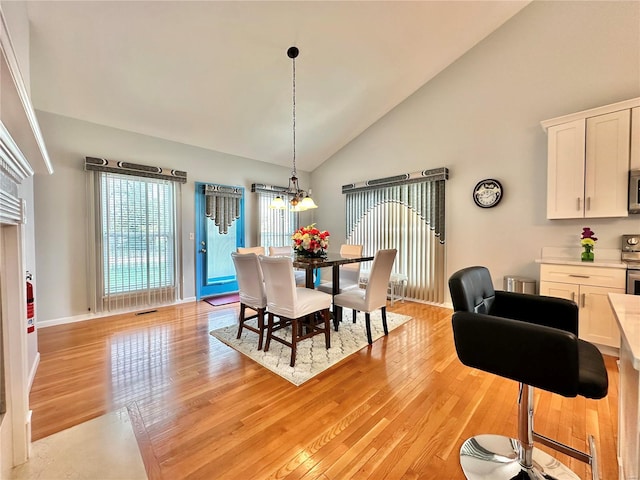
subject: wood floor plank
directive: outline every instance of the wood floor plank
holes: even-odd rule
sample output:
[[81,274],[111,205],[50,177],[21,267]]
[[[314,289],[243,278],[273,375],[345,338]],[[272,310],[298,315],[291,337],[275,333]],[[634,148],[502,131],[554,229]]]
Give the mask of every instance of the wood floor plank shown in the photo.
[[[409,315],[414,319],[297,388],[209,335],[211,330],[236,323],[237,305],[214,307],[202,301],[161,308],[147,315],[125,314],[77,323],[39,329],[40,363],[30,396],[34,440],[127,406],[149,477],[153,480],[170,479],[315,479],[465,479],[459,464],[459,448],[467,437],[483,433],[516,435],[518,386],[515,382],[463,366],[456,357],[451,328],[451,310],[407,301],[395,303],[388,311]],[[569,399],[535,389],[535,430],[585,451],[588,434],[594,434],[599,449],[601,478],[617,478],[616,452],[618,371],[615,357],[605,357],[610,379],[609,396],[603,400]],[[589,467],[559,453],[549,452],[584,478],[590,475]]]

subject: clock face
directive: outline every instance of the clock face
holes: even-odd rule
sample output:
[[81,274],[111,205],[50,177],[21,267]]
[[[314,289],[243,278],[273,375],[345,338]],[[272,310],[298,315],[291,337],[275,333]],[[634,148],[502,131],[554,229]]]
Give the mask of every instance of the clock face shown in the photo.
[[491,179],[486,179],[477,183],[473,191],[473,198],[475,203],[482,208],[488,208],[493,207],[498,204],[502,197],[503,192],[501,184],[497,180]]

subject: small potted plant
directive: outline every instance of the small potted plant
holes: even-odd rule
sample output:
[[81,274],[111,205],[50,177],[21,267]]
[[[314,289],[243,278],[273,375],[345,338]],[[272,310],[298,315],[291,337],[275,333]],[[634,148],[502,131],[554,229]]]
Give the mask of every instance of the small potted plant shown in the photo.
[[581,260],[587,262],[594,262],[594,253],[593,251],[595,243],[598,239],[594,235],[596,234],[588,227],[584,227],[581,236],[581,245],[584,251],[581,254]]

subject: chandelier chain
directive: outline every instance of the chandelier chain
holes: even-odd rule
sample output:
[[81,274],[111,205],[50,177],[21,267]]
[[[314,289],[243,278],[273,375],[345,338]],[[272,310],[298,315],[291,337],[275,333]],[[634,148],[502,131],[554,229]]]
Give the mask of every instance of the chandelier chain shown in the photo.
[[292,114],[293,122],[293,175],[297,177],[296,160],[296,77],[295,56],[292,60],[293,70],[292,81],[292,85],[293,99],[292,104],[293,116]]

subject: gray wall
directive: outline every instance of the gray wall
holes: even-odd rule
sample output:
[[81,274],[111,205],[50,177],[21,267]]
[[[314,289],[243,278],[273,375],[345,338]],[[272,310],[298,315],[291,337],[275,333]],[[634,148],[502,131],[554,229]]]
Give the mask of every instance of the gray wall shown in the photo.
[[[83,168],[86,155],[183,170],[188,172],[188,182],[182,186],[182,230],[183,294],[184,299],[195,298],[195,252],[194,241],[189,239],[189,232],[195,232],[194,182],[208,182],[245,187],[245,212],[247,220],[254,217],[255,206],[254,197],[250,192],[251,183],[258,182],[285,186],[291,169],[216,152],[42,112],[36,112],[55,168],[54,174],[48,177],[35,177],[35,193],[36,257],[38,268],[38,309],[40,321],[58,320],[88,314],[87,269],[87,245],[86,173]],[[253,223],[246,221],[246,245],[256,245],[257,232]],[[309,184],[309,175],[299,171],[302,186]]]
[[[597,233],[596,257],[598,248],[619,248],[620,234],[640,232],[640,215],[622,219],[546,220],[546,134],[539,125],[542,120],[640,96],[640,2],[534,2],[312,173],[315,200],[319,204],[318,225],[329,230],[336,241],[345,235],[344,217],[333,212],[344,212],[344,199],[340,186],[348,183],[437,167],[448,167],[451,175],[446,187],[446,276],[465,266],[481,264],[490,268],[496,286],[501,288],[503,275],[516,274],[539,278],[536,261],[543,246],[578,246],[582,227],[589,226]],[[506,191],[502,202],[493,209],[480,209],[473,203],[471,192],[476,183],[483,178],[498,178]]]

